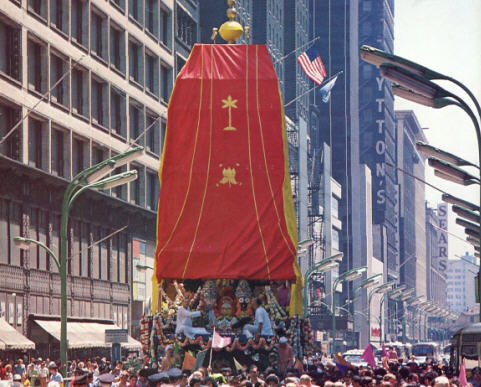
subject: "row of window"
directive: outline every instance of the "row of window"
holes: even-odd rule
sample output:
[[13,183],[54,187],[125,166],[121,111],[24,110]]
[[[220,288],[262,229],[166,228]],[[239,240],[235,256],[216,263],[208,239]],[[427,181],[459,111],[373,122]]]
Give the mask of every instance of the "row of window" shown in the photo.
[[[69,229],[74,233],[69,241],[68,251],[72,253],[68,258],[68,273],[73,276],[90,278],[122,283],[129,283],[128,272],[128,244],[127,235],[123,233],[117,233],[107,240],[97,244],[97,242],[113,232],[100,226],[78,220],[72,219]],[[33,207],[25,212],[21,204],[7,199],[0,199],[0,263],[23,267],[23,252],[14,245],[12,241],[14,237],[21,236],[23,231],[30,237],[43,243],[59,255],[59,248],[60,216],[44,209]],[[56,264],[44,249],[39,246],[32,246],[29,251],[29,268],[54,272],[59,272]],[[28,217],[30,224],[28,230],[23,230],[21,226],[24,216]]]
[[[103,33],[109,18],[108,16],[95,7],[87,0],[61,0],[28,0],[28,11],[38,19],[49,25],[55,31],[85,49],[97,49],[104,44],[107,48],[108,35],[98,36]],[[172,49],[172,24],[171,11],[158,0],[128,0],[128,18],[145,32],[150,38],[168,48]],[[119,11],[125,15],[127,11],[125,5],[125,0],[111,0],[110,3]],[[89,19],[89,8],[91,12]]]
[[[103,106],[99,100],[106,101],[107,82],[103,79],[59,52],[52,49],[47,43],[29,32],[27,44],[28,72],[28,88],[43,95],[51,88],[51,101],[59,104],[64,108],[88,118],[91,112],[93,120],[100,122],[108,115],[108,105]],[[125,44],[126,32],[110,25],[112,43],[110,47],[110,55],[107,54],[107,45],[99,46],[92,50],[94,55],[105,55],[105,60],[110,63],[112,69],[125,75],[127,70],[126,58],[129,57],[128,70],[130,82],[144,91],[154,99],[167,103],[170,96],[173,80],[173,73],[170,67],[160,62],[159,57],[145,48],[144,45],[134,39],[128,38],[127,49]],[[21,28],[17,25],[10,24],[0,19],[0,36],[6,36],[0,42],[0,72],[12,80],[21,83],[22,65]],[[98,33],[103,38],[108,34]]]
[[[31,167],[41,169],[54,175],[70,179],[81,171],[114,155],[108,149],[101,145],[79,136],[75,135],[71,131],[59,126],[54,123],[40,117],[32,115],[25,121],[28,125],[28,138],[22,138],[18,135],[22,130],[16,130],[16,136],[11,136],[7,142],[2,147],[11,149],[10,153],[17,155],[15,159],[19,160],[23,141],[28,142],[28,162]],[[156,171],[152,171],[139,164],[132,163],[130,167],[138,171],[138,179],[126,185],[119,186],[111,190],[111,195],[138,205],[143,206],[154,211],[156,210],[159,190],[159,184]],[[18,117],[20,108],[4,104],[0,102],[0,113],[5,117]],[[5,121],[0,120],[0,136],[5,135],[14,119]],[[139,123],[144,118],[142,109],[135,107],[133,115]],[[154,122],[154,116],[146,115],[147,123]],[[114,171],[115,174],[126,170],[126,165]],[[155,134],[158,129],[158,125],[152,125]],[[158,148],[156,143],[154,150]]]

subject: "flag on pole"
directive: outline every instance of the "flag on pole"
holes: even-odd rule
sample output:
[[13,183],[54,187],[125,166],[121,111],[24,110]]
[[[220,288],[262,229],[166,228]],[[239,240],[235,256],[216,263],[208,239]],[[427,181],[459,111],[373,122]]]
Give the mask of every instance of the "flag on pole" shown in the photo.
[[460,367],[460,370],[458,378],[459,384],[462,386],[467,386],[468,384],[466,373],[466,369],[465,360],[464,357]]
[[318,86],[322,83],[327,74],[325,67],[319,54],[315,46],[311,46],[311,47],[300,55],[297,59],[302,69],[310,79],[314,81]]
[[330,99],[330,97],[331,91],[334,86],[337,79],[337,75],[330,80],[322,87],[321,87],[319,91],[323,102],[326,103],[328,103]]
[[223,337],[218,334],[214,328],[213,335],[212,344],[212,348],[223,348],[227,346],[231,343],[231,337]]
[[361,358],[365,360],[372,368],[375,368],[376,366],[375,358],[373,352],[372,346],[369,344],[368,344],[364,352],[361,356]]

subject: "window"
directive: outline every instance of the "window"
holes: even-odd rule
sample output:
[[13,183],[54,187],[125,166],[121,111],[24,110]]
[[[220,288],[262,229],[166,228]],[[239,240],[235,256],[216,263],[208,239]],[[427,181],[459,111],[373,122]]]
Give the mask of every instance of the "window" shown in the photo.
[[158,97],[159,87],[159,62],[158,57],[153,54],[147,51],[145,56],[146,62],[146,67],[145,72],[146,70],[145,79],[146,87],[147,91]]
[[98,11],[94,8],[92,8],[91,17],[91,51],[93,55],[102,60],[106,62],[108,61],[108,53],[107,49],[108,43],[107,38],[108,34],[107,25],[107,20],[106,16]]
[[164,65],[161,65],[161,97],[164,102],[167,103],[170,97],[171,90],[172,86],[172,69]]
[[108,122],[108,86],[106,82],[96,77],[92,77],[91,89],[92,99],[92,122],[107,128]]
[[159,122],[160,120],[158,116],[152,114],[146,113],[146,146],[148,151],[160,156],[160,135],[159,126],[160,128]]
[[160,10],[160,39],[163,44],[168,48],[172,48],[171,23],[171,12],[168,10],[161,7]]
[[158,10],[159,12],[158,0],[145,0],[145,27],[147,31],[151,33],[155,37],[159,37],[159,28],[158,24],[159,18]]
[[135,143],[139,145],[144,145],[144,133],[143,135],[144,127],[143,110],[143,106],[134,101],[132,101],[129,106],[129,112],[130,134],[130,142]]
[[42,94],[46,93],[48,88],[48,72],[46,71],[48,64],[47,48],[45,44],[29,36],[27,47],[28,73],[28,85],[29,89],[34,90]]
[[21,81],[21,31],[19,26],[7,24],[0,20],[0,73],[7,76],[11,79]]
[[93,145],[92,148],[92,165],[95,165],[107,159],[108,152],[105,149],[98,145]]
[[[113,188],[111,191],[112,196],[116,197],[123,200],[127,200],[127,184],[123,184],[121,185]],[[112,175],[120,174],[121,173],[127,171],[127,168],[124,164],[124,166],[116,168],[112,173]]]
[[68,59],[62,57],[58,54],[51,54],[51,83],[50,87],[53,88],[51,92],[51,101],[62,105],[69,108],[69,81],[68,70],[69,66]]
[[111,0],[111,2],[113,5],[117,7],[121,10],[125,10],[125,0]]
[[331,202],[331,217],[333,217],[339,219],[339,199],[335,196],[333,194]]
[[52,27],[53,27],[58,31],[64,34],[68,34],[69,28],[68,14],[69,4],[69,0],[50,0],[50,23]]
[[[109,257],[109,253],[107,240],[103,240],[99,245],[100,251],[100,273],[99,278],[103,280],[109,280],[110,278],[109,268],[110,266]],[[101,229],[101,238],[104,238],[108,233],[108,231],[104,229]]]
[[88,70],[82,67],[76,66],[72,71],[72,112],[87,118],[89,117],[90,110],[89,99],[89,81],[88,83],[89,75]]
[[138,42],[133,40],[129,40],[129,68],[130,80],[135,82],[141,85],[143,84],[143,60],[142,45]]
[[177,6],[177,33],[176,37],[182,41],[182,42],[190,47],[196,42],[197,38],[197,25],[193,19],[179,6]]
[[143,168],[140,166],[132,165],[130,170],[137,170],[137,179],[130,183],[130,202],[136,204],[140,206],[144,206],[144,196],[145,190]]
[[52,174],[57,175],[63,177],[69,177],[69,172],[68,164],[67,160],[69,159],[67,151],[70,147],[68,146],[69,142],[69,136],[67,132],[58,128],[52,128],[51,145],[51,150]]
[[72,40],[77,43],[87,48],[88,46],[88,2],[83,0],[72,0],[71,11],[71,30]]
[[336,250],[340,251],[340,231],[334,228],[332,230],[332,248]]
[[126,97],[124,93],[117,88],[111,87],[111,103],[111,127],[115,133],[123,138],[127,138],[126,131]]
[[157,175],[157,173],[153,172],[147,172],[147,208],[153,211],[157,211],[157,205],[159,194],[159,183]]
[[74,176],[83,170],[88,166],[88,143],[78,138],[73,138],[72,157],[72,167]]
[[177,64],[176,69],[177,75],[181,71],[186,62],[184,59],[179,56],[177,56],[176,59]]
[[48,2],[44,0],[28,0],[28,11],[33,13],[37,16],[41,18],[45,21],[47,20],[47,8]]
[[112,23],[110,27],[110,64],[112,68],[119,71],[123,74],[125,74],[125,31],[116,25]]
[[80,262],[80,276],[87,277],[89,274],[90,252],[92,250],[87,247],[90,245],[90,237],[89,228],[88,224],[81,223],[80,229],[81,241],[81,248],[80,253],[81,251]]
[[41,169],[47,170],[48,167],[47,162],[48,158],[47,131],[47,127],[48,123],[32,117],[29,117],[29,165],[36,168]]
[[132,19],[141,25],[143,24],[143,1],[133,0],[129,0],[129,18]]

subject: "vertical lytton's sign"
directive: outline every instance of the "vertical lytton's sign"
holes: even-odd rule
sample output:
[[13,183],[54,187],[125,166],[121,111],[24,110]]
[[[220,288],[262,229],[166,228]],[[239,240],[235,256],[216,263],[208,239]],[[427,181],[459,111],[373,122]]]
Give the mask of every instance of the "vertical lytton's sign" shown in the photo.
[[[438,233],[438,252],[437,256],[438,260],[438,264],[437,266],[439,271],[445,272],[447,268],[448,252],[448,236],[447,232],[448,228],[448,219],[447,215],[448,211],[448,207],[447,203],[438,204],[437,210],[438,218],[438,227],[439,225]],[[440,229],[445,230],[445,231],[439,230]]]

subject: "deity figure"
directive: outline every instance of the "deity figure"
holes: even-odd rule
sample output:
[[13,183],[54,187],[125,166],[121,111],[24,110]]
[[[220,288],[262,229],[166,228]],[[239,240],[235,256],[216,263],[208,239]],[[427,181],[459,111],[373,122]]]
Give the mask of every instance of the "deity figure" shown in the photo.
[[221,333],[232,333],[233,325],[236,324],[237,320],[234,316],[233,311],[233,301],[232,297],[228,296],[223,296],[220,301],[220,313],[217,318],[216,325],[216,329]]
[[217,294],[217,289],[216,284],[214,280],[207,280],[204,284],[201,293],[201,298],[199,308],[204,311],[208,321],[208,327],[212,329],[216,322],[216,318],[214,310],[216,304]]
[[247,281],[245,280],[240,280],[236,289],[235,294],[237,303],[236,312],[236,317],[239,319],[244,319],[248,322],[253,314],[252,305],[252,291]]

